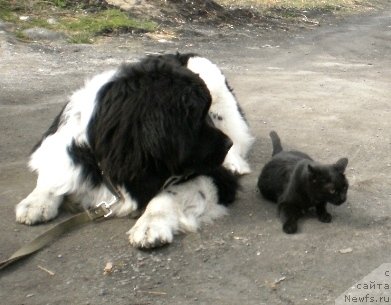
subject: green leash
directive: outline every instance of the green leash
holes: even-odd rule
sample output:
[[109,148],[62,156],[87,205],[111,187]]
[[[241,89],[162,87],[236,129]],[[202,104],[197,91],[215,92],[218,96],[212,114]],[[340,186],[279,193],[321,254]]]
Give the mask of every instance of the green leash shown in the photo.
[[16,262],[38,251],[63,234],[70,231],[74,228],[83,224],[103,219],[108,213],[108,209],[103,205],[96,207],[96,208],[79,213],[56,225],[42,234],[40,235],[29,243],[23,246],[9,257],[9,258],[1,262],[0,263],[0,270],[1,270],[15,262]]

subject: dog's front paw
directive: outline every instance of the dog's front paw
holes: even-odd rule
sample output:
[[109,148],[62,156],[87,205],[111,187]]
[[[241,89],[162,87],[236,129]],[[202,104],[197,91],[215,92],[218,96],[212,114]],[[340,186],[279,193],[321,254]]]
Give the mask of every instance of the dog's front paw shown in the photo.
[[243,158],[239,156],[229,152],[227,155],[223,164],[223,166],[235,174],[243,175],[251,173],[251,170],[249,164]]
[[16,207],[16,221],[20,223],[31,225],[39,223],[48,221],[56,217],[58,213],[59,200],[62,198],[58,198],[49,196],[40,196],[36,194],[32,193],[19,203]]
[[127,234],[129,234],[129,240],[133,247],[146,249],[158,247],[172,242],[173,238],[173,230],[170,226],[165,220],[158,217],[141,217]]

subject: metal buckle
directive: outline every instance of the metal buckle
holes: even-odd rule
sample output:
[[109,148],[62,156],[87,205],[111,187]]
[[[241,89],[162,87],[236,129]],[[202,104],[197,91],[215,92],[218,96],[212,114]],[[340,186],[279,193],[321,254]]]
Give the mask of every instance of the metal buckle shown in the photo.
[[113,212],[111,208],[111,206],[118,202],[119,200],[119,198],[115,196],[113,196],[112,200],[109,202],[103,201],[97,204],[96,207],[100,207],[102,206],[107,212],[104,216],[105,218],[111,215]]

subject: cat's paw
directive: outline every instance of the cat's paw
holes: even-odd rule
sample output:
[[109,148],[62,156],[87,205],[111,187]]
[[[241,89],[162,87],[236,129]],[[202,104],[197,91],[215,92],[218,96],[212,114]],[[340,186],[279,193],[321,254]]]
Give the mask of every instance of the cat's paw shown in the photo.
[[287,234],[292,234],[296,233],[298,229],[297,222],[289,221],[288,221],[284,223],[283,227],[283,231]]
[[324,223],[330,223],[332,219],[332,218],[331,214],[330,214],[326,212],[324,213],[323,213],[319,215],[318,216],[319,221],[323,222]]

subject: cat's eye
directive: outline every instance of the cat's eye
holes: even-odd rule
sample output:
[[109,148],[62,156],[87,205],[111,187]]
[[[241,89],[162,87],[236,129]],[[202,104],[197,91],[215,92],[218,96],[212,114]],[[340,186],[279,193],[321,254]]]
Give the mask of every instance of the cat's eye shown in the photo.
[[333,194],[337,191],[334,189],[329,189],[329,193],[332,194]]

